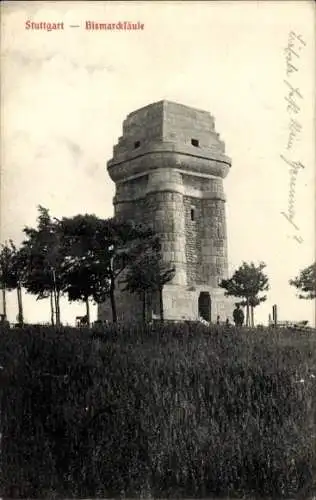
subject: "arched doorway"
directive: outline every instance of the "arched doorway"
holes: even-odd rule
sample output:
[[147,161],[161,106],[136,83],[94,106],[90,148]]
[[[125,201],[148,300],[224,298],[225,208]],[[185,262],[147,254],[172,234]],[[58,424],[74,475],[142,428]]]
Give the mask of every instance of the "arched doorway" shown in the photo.
[[200,293],[198,303],[199,317],[201,317],[205,320],[209,322],[211,321],[211,298],[209,292],[203,292],[205,291],[201,292]]

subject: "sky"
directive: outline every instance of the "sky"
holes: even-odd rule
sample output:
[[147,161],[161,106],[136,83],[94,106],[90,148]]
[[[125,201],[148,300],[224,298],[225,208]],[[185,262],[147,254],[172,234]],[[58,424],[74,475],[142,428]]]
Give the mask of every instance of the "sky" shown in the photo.
[[[107,173],[106,163],[112,156],[112,150],[122,132],[122,123],[128,113],[153,102],[165,99],[209,111],[215,118],[215,125],[226,145],[226,153],[232,160],[231,170],[224,182],[227,214],[229,263],[231,273],[244,261],[265,262],[270,284],[268,300],[256,310],[256,323],[266,323],[273,304],[278,304],[279,320],[309,320],[313,325],[315,314],[315,303],[299,300],[287,281],[315,260],[315,8],[314,1],[162,2],[62,2],[1,2],[1,202],[0,241],[12,238],[18,245],[23,238],[22,227],[36,225],[37,205],[44,205],[56,217],[92,212],[101,217],[112,217],[115,188]],[[48,301],[37,302],[33,296],[24,295],[25,320],[31,322],[47,322],[50,318]],[[139,31],[85,30],[86,20],[98,23],[139,22],[145,26]],[[69,304],[64,298],[61,311],[63,323],[74,324],[75,316],[85,312],[84,304]],[[26,21],[64,24],[64,29],[50,31],[26,29]],[[18,310],[15,292],[8,296],[8,317],[13,323]],[[92,318],[96,319],[96,308],[92,307]]]

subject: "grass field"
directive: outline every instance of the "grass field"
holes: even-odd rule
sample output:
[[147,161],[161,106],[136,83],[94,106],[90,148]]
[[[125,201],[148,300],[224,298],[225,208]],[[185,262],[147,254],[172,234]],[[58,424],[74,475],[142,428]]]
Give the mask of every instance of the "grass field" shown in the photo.
[[3,496],[14,498],[112,498],[116,497],[195,498],[225,497],[236,498],[312,498],[316,469],[316,337],[314,331],[304,332],[282,329],[241,329],[218,327],[207,328],[198,324],[110,326],[104,331],[65,328],[58,331],[48,327],[28,327],[3,331],[0,338],[0,354],[2,394],[2,448],[1,459]]

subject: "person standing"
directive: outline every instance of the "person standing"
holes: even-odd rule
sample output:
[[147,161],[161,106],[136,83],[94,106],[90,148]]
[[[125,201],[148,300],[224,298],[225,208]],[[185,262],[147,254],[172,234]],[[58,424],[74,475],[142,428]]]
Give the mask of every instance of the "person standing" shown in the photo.
[[244,314],[241,308],[240,309],[240,304],[236,304],[236,307],[234,311],[233,312],[233,316],[234,322],[236,326],[242,326],[244,321]]

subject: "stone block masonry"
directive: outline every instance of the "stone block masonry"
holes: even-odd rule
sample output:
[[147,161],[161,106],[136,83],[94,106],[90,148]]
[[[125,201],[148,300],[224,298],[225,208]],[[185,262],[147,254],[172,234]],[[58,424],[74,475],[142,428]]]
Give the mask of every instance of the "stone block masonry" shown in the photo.
[[[225,154],[225,146],[215,128],[215,120],[210,113],[168,101],[159,101],[129,114],[123,123],[123,133],[113,151],[113,158],[107,162],[108,173],[117,186],[114,199],[115,217],[149,225],[161,236],[163,259],[176,266],[176,275],[172,282],[165,285],[163,294],[165,318],[172,320],[194,320],[201,316],[214,322],[219,314],[222,320],[232,316],[233,301],[226,298],[217,284],[228,274],[227,235],[223,181],[231,166],[231,161]],[[120,320],[134,320],[141,317],[142,307],[139,297],[124,292],[119,288],[117,292],[118,316]],[[110,319],[110,305],[107,301],[99,307],[99,319]],[[158,315],[158,302],[154,297],[149,306]]]

